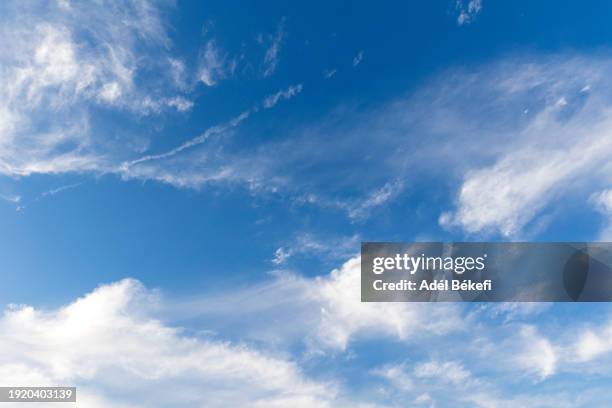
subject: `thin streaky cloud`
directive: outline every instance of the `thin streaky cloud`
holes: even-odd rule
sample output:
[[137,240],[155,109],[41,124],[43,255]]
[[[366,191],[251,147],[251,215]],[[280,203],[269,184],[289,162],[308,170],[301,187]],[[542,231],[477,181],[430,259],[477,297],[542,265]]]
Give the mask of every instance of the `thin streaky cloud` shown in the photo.
[[21,200],[21,196],[17,195],[0,195],[0,199],[2,200],[16,204],[18,204]]
[[299,84],[290,86],[284,90],[279,91],[276,93],[268,96],[264,98],[263,105],[264,108],[267,109],[274,107],[280,100],[287,100],[293,97],[301,92],[303,88],[302,84]]
[[[254,106],[244,111],[227,122],[222,124],[211,127],[198,136],[166,152],[152,155],[148,155],[129,161],[122,163],[119,167],[119,171],[123,173],[127,173],[130,167],[146,162],[165,159],[176,155],[186,150],[199,145],[203,143],[211,137],[225,133],[238,126],[252,114],[258,111],[260,108],[259,104],[255,104]],[[301,84],[298,84],[277,92],[264,98],[261,104],[265,109],[273,108],[280,100],[287,100],[300,93],[303,88]]]
[[80,183],[75,183],[62,186],[46,191],[40,194],[39,198],[44,198],[50,196],[52,196],[67,190],[73,189],[82,185],[84,183],[82,182],[78,182]]
[[129,161],[122,163],[119,168],[120,172],[128,172],[129,168],[135,165],[145,162],[164,159],[171,157],[186,150],[203,143],[212,136],[222,134],[233,128],[234,128],[249,117],[253,110],[250,109],[243,112],[229,121],[223,124],[214,126],[208,129],[203,133],[196,137],[166,152],[153,155],[148,155]]
[[352,64],[353,67],[355,67],[359,65],[363,60],[364,55],[364,51],[362,50],[360,50],[355,56],[353,59]]
[[337,71],[338,70],[334,68],[332,69],[328,69],[324,70],[322,74],[325,79],[329,79],[336,75]]
[[278,25],[277,31],[275,35],[271,37],[270,44],[264,55],[263,68],[263,76],[268,77],[272,75],[275,71],[278,65],[279,61],[279,56],[284,39],[286,35],[285,30],[285,18],[283,18]]

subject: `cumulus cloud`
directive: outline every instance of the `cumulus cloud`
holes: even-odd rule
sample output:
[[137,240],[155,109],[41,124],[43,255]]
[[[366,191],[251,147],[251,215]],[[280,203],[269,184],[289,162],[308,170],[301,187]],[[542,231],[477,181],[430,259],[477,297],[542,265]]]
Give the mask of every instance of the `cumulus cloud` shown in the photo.
[[322,383],[309,380],[295,363],[280,357],[263,353],[245,345],[188,336],[180,330],[163,324],[153,316],[159,302],[155,292],[148,291],[136,281],[125,280],[112,284],[103,286],[67,305],[54,310],[41,310],[26,306],[14,306],[6,310],[0,321],[3,335],[0,339],[0,376],[5,386],[72,384],[77,386],[79,403],[89,407],[166,407],[171,405],[220,407],[233,406],[263,407],[276,406],[324,407],[333,405],[336,395],[336,386],[330,383]]
[[[354,257],[329,274],[314,278],[307,278],[287,272],[277,272],[272,281],[233,292],[220,293],[208,298],[197,299],[180,306],[180,313],[192,313],[215,318],[228,324],[233,321],[243,335],[262,341],[273,342],[295,340],[306,341],[311,353],[345,351],[352,341],[380,336],[386,336],[402,341],[407,341],[441,335],[460,330],[462,319],[460,309],[454,305],[393,303],[361,303],[360,258]],[[274,321],[275,331],[262,330],[261,325],[253,325],[255,315],[258,322]],[[224,299],[224,303],[234,305],[228,309],[219,309],[220,299]],[[282,339],[277,337],[282,332]]]
[[[610,353],[609,327],[589,329],[565,350],[572,350],[570,357],[561,360],[558,349],[532,325],[491,327],[483,321],[469,323],[472,330],[463,330],[470,317],[462,314],[457,304],[360,303],[359,257],[326,275],[310,278],[284,272],[275,274],[270,281],[222,293],[205,294],[195,299],[170,299],[129,279],[103,286],[64,306],[45,310],[23,305],[10,305],[0,319],[0,377],[5,385],[31,385],[68,384],[77,385],[79,402],[89,407],[240,406],[289,406],[307,407],[368,406],[369,397],[380,398],[380,404],[395,401],[394,393],[362,396],[343,387],[341,378],[328,377],[315,379],[305,373],[302,363],[327,365],[338,353],[356,359],[349,345],[362,341],[390,341],[410,343],[409,350],[385,342],[387,348],[403,352],[378,356],[391,361],[367,371],[372,377],[383,380],[399,393],[418,402],[462,406],[583,406],[604,401],[606,396],[582,394],[580,400],[571,395],[548,394],[544,386],[564,366],[594,361]],[[204,331],[187,331],[168,323],[174,319],[192,322],[195,315],[204,318],[195,326]],[[308,347],[301,358],[281,350],[295,350],[300,343]],[[530,380],[519,394],[513,386],[525,376]],[[481,336],[489,336],[492,349],[482,342]],[[239,339],[223,340],[232,337],[232,323]]]
[[[459,328],[457,312],[453,313],[453,308],[430,308],[428,317],[418,305],[399,303],[361,303],[360,258],[352,258],[339,269],[333,270],[328,278],[315,281],[314,285],[315,293],[320,303],[320,318],[317,331],[320,342],[326,346],[341,349],[345,349],[353,336],[366,336],[374,334],[392,336],[401,340],[406,340],[423,333],[435,333],[442,334]],[[440,316],[440,320],[434,316]]]
[[[362,304],[359,299],[359,259],[355,258],[330,274],[319,278],[301,278],[289,275],[278,275],[274,282],[251,288],[241,293],[223,294],[223,303],[214,297],[185,304],[164,298],[159,292],[146,289],[137,281],[128,279],[102,286],[65,306],[44,310],[24,305],[12,305],[6,309],[0,321],[0,328],[4,334],[0,339],[0,377],[5,385],[31,385],[68,384],[77,386],[79,403],[92,407],[225,406],[267,407],[272,406],[324,407],[341,406],[375,406],[349,394],[336,379],[316,380],[308,377],[297,362],[283,354],[273,353],[270,347],[259,347],[248,334],[254,328],[282,337],[291,336],[290,330],[298,330],[300,339],[321,352],[345,350],[349,339],[377,333],[405,340],[445,333],[456,329],[455,315],[449,306],[424,312],[422,305],[380,304]],[[241,316],[241,342],[219,340],[218,336],[190,334],[167,323],[169,313],[183,320],[188,313],[200,313],[208,311],[224,322],[233,319],[231,312]],[[409,374],[390,366],[378,373],[398,386],[409,387]],[[416,376],[427,375],[427,367],[416,370]],[[272,326],[261,325],[269,318],[275,322]],[[255,326],[245,323],[257,319]],[[428,321],[433,315],[436,322]]]

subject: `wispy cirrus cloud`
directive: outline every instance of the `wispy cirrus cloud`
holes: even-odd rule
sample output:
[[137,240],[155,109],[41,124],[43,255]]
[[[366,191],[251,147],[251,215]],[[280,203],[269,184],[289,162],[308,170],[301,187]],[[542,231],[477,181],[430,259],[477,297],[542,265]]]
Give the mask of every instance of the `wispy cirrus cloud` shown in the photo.
[[456,0],[455,6],[457,13],[457,23],[459,26],[471,23],[480,12],[482,8],[482,0]]
[[263,103],[263,107],[267,109],[274,107],[280,100],[287,100],[295,96],[300,93],[303,89],[302,83],[301,84],[293,85],[283,90],[281,90],[274,94],[268,96],[264,99]]
[[491,165],[475,166],[466,173],[457,198],[457,210],[440,217],[441,224],[447,226],[459,226],[469,233],[498,232],[506,236],[516,236],[557,198],[567,196],[574,189],[597,189],[610,179],[610,168],[606,158],[612,150],[612,140],[607,136],[612,126],[609,117],[611,102],[607,94],[610,86],[604,73],[610,63],[605,57],[586,70],[579,69],[588,65],[589,58],[571,57],[563,60],[555,59],[537,64],[526,64],[512,74],[501,67],[482,78],[484,83],[496,77],[502,80],[494,88],[499,107],[511,102],[517,111],[522,107],[522,115],[517,114],[517,124],[510,127],[503,114],[492,117],[490,123],[499,122],[498,137],[506,141],[501,144],[502,150]]
[[355,67],[359,65],[363,60],[364,56],[364,51],[362,50],[360,50],[355,56],[353,59],[352,64],[353,67]]
[[211,169],[215,175],[209,177],[201,171],[189,172],[189,162],[184,163],[183,170],[178,169],[183,175],[179,178],[172,175],[172,164],[144,168],[143,164],[170,159],[185,151],[190,150],[204,143],[214,136],[220,137],[229,133],[261,108],[268,109],[273,108],[281,101],[290,99],[301,92],[303,88],[301,84],[290,86],[273,94],[266,96],[261,103],[256,104],[224,123],[210,127],[200,134],[167,151],[155,154],[149,154],[121,163],[116,171],[126,178],[149,178],[175,185],[181,187],[197,188],[208,182],[220,182],[232,178],[232,171],[223,173],[223,169]]
[[214,40],[208,40],[201,51],[199,59],[198,77],[201,82],[210,87],[218,84],[218,82],[234,75],[237,65],[237,60],[222,52]]
[[17,195],[0,195],[0,199],[11,203],[18,204],[21,200],[21,196]]
[[[443,179],[446,186],[459,185],[454,209],[443,213],[439,221],[444,228],[457,228],[471,234],[494,234],[517,236],[549,209],[554,200],[567,194],[575,188],[603,188],[609,178],[610,170],[606,158],[611,148],[607,133],[610,126],[606,113],[610,105],[606,92],[610,87],[604,73],[610,63],[607,57],[567,55],[532,59],[516,57],[468,70],[452,70],[434,79],[413,93],[368,112],[354,112],[349,109],[322,119],[320,123],[283,131],[286,136],[281,141],[263,142],[249,149],[248,159],[227,149],[212,161],[206,156],[193,155],[181,158],[181,181],[172,176],[171,167],[157,168],[167,181],[181,186],[196,186],[209,182],[241,183],[254,191],[281,192],[292,196],[299,202],[346,210],[351,218],[366,217],[370,210],[397,197],[404,187],[425,178],[436,184]],[[294,93],[298,88],[290,88],[266,98],[267,106]],[[475,133],[479,135],[479,144],[470,143]],[[479,110],[471,101],[478,101]]]
[[[276,130],[284,138],[247,137],[241,133],[240,124],[258,109],[269,108],[303,90],[301,83],[272,94],[251,108],[165,151],[147,151],[150,138],[125,132],[110,139],[90,116],[91,109],[107,109],[140,117],[170,111],[187,112],[193,108],[193,100],[181,93],[185,88],[185,64],[168,52],[169,42],[157,6],[146,3],[118,3],[95,12],[77,3],[50,7],[44,18],[34,4],[5,3],[3,16],[22,15],[19,25],[8,20],[3,26],[2,77],[0,92],[6,102],[0,109],[0,174],[21,177],[37,173],[113,173],[123,177],[156,180],[181,187],[200,188],[206,185],[240,185],[254,192],[282,194],[298,202],[341,210],[357,221],[394,199],[413,182],[427,179],[458,192],[454,201],[440,217],[440,226],[473,234],[496,234],[519,237],[545,214],[557,200],[578,188],[586,188],[587,195],[608,187],[610,164],[605,160],[611,150],[607,114],[609,107],[607,71],[611,61],[606,55],[562,55],[542,57],[513,57],[468,69],[452,69],[425,82],[418,90],[366,111],[345,106],[314,123]],[[223,53],[213,39],[205,43],[201,54],[200,79],[211,86],[231,73],[234,60]],[[172,87],[157,94],[138,74],[145,63],[163,71]],[[284,19],[270,40],[265,71],[274,69],[285,34]],[[209,150],[203,148],[204,142],[222,134],[233,134],[231,139],[218,137]],[[94,47],[82,38],[87,33],[105,47]],[[479,144],[469,142],[479,134]],[[123,26],[117,21],[134,21]]]
[[336,262],[351,258],[355,255],[360,242],[360,237],[356,235],[346,237],[325,235],[321,236],[311,233],[298,233],[294,238],[276,250],[272,262],[276,265],[280,266],[285,264],[292,258],[315,258],[321,260]]
[[[43,3],[6,2],[2,4],[2,38],[0,95],[4,102],[0,112],[0,172],[5,175],[27,175],[35,173],[90,172],[106,172],[109,168],[109,153],[117,153],[111,143],[103,137],[105,133],[91,123],[90,110],[94,108],[128,112],[139,116],[169,108],[183,111],[188,109],[190,102],[176,95],[156,94],[136,77],[143,64],[155,67],[153,56],[167,54],[168,40],[158,6],[143,1],[138,3],[122,2],[85,5],[77,2]],[[100,151],[102,145],[108,150]]]
[[336,75],[337,71],[337,69],[333,68],[331,69],[327,69],[322,72],[324,79],[330,79]]
[[269,44],[264,56],[264,59],[262,65],[262,73],[264,77],[270,77],[275,71],[279,62],[279,55],[286,35],[285,28],[285,18],[283,18],[278,25],[276,33],[274,35],[270,35],[268,39]]

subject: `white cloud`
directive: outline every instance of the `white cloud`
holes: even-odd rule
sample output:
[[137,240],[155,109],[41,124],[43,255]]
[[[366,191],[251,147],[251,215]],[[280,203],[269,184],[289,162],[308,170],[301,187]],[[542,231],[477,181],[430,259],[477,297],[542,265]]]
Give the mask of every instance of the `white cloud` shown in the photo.
[[[253,158],[240,157],[238,160],[251,168],[240,169],[236,163],[232,166],[227,158],[216,166],[207,167],[202,155],[197,152],[193,153],[197,159],[193,160],[194,156],[186,156],[175,158],[179,154],[205,143],[215,136],[218,140],[231,132],[261,108],[270,109],[281,101],[290,99],[301,92],[303,88],[299,83],[264,98],[262,102],[254,105],[224,123],[210,127],[200,134],[174,148],[167,151],[155,154],[149,154],[121,163],[114,171],[122,175],[126,179],[136,178],[143,179],[152,179],[179,187],[198,188],[207,183],[224,183],[238,182],[252,185],[255,190],[262,184],[262,180],[257,170],[250,167],[257,164]],[[174,103],[179,110],[191,108],[190,101],[181,101],[183,104]],[[275,188],[273,182],[279,178],[269,175],[264,182],[272,184],[271,189]],[[174,101],[165,100],[167,104]],[[159,161],[163,163],[153,164]]]
[[414,375],[419,378],[433,378],[449,382],[457,385],[461,384],[465,385],[472,377],[470,372],[464,368],[462,364],[453,361],[443,362],[443,363],[436,361],[429,361],[429,362],[418,364],[414,369]]
[[[108,137],[90,118],[90,107],[127,110],[142,115],[159,113],[166,110],[189,111],[194,102],[176,93],[148,94],[137,79],[140,67],[160,55],[166,75],[180,92],[184,62],[167,56],[168,40],[156,8],[145,2],[92,11],[76,2],[43,20],[32,12],[21,28],[9,22],[1,27],[3,50],[0,55],[4,72],[0,92],[6,103],[0,109],[0,173],[7,175],[71,172],[116,173],[123,177],[156,180],[182,187],[199,188],[208,183],[245,185],[250,191],[288,194],[292,199],[343,210],[353,219],[366,218],[370,210],[399,196],[400,186],[425,178],[451,186],[463,175],[454,208],[440,216],[442,226],[461,229],[471,234],[496,233],[515,238],[539,222],[551,207],[579,188],[588,193],[608,187],[612,172],[606,159],[612,151],[612,143],[607,135],[612,125],[609,118],[610,60],[598,55],[582,57],[561,56],[528,60],[512,58],[468,71],[451,70],[429,82],[413,94],[365,113],[340,109],[321,123],[298,129],[281,129],[287,136],[241,146],[239,136],[229,149],[218,140],[210,152],[199,147],[213,135],[230,135],[255,110],[272,106],[301,92],[301,83],[280,91],[226,122],[212,128],[166,152],[142,155],[142,144],[130,149],[135,141]],[[231,74],[235,63],[221,52],[214,41],[206,42],[202,55],[199,77],[210,86]],[[94,32],[96,42],[107,46],[95,48],[81,38],[82,31]],[[275,36],[276,56],[284,35],[283,22]],[[142,48],[154,48],[153,56],[141,53]],[[126,26],[117,21],[133,22]],[[82,26],[85,20],[93,27]]]
[[[606,93],[610,86],[603,73],[609,62],[603,59],[587,70],[581,70],[589,61],[577,58],[537,64],[517,65],[513,73],[502,69],[492,73],[500,82],[496,85],[490,84],[493,96],[499,89],[504,94],[489,97],[498,104],[498,108],[529,103],[537,109],[513,125],[510,118],[498,111],[499,117],[491,116],[481,128],[481,155],[491,153],[495,158],[490,165],[473,165],[466,173],[457,198],[457,211],[440,215],[440,224],[446,227],[458,226],[469,233],[498,233],[512,237],[519,236],[531,222],[539,216],[553,203],[560,203],[559,199],[579,189],[595,189],[611,177],[607,158],[612,151],[612,139],[607,136],[612,128],[609,112],[612,106]],[[487,128],[494,123],[498,124],[497,136]],[[586,83],[597,84],[587,92],[581,91]],[[490,72],[480,79],[488,84]],[[498,137],[497,146],[491,141]]]
[[353,67],[355,67],[359,65],[362,61],[364,56],[364,51],[362,50],[360,50],[353,59],[352,63]]
[[103,85],[99,93],[100,98],[105,101],[111,103],[118,99],[121,95],[121,87],[116,81],[112,81]]
[[[436,359],[418,363],[405,362],[398,364],[390,364],[371,370],[372,374],[385,379],[399,394],[393,392],[389,393],[391,401],[414,399],[414,404],[429,406],[478,407],[504,407],[527,406],[550,408],[560,406],[568,407],[581,406],[588,406],[594,401],[583,392],[580,397],[570,394],[559,393],[556,386],[553,392],[547,392],[541,382],[517,385],[515,372],[510,380],[504,373],[504,360],[506,356],[503,349],[496,349],[494,354],[487,354],[485,360],[491,360],[494,365],[493,370],[479,377],[475,376],[464,364],[457,361],[443,361]],[[466,355],[468,348],[463,348],[462,355],[471,366],[483,368],[479,362]],[[457,344],[457,338],[447,338],[447,348]],[[595,401],[602,402],[596,396]]]
[[[160,19],[158,7],[146,1],[139,2],[97,3],[88,4],[63,2],[46,6],[38,3],[6,3],[2,5],[0,37],[2,76],[0,80],[0,97],[4,101],[0,113],[0,173],[11,176],[28,174],[91,171],[108,172],[115,149],[123,150],[126,144],[121,141],[114,145],[98,127],[93,130],[89,114],[92,107],[123,110],[145,115],[148,108],[143,103],[145,88],[136,83],[136,74],[142,65],[150,64],[151,55],[164,54],[168,39]],[[99,151],[102,145],[106,151]]]
[[43,198],[55,195],[59,193],[63,192],[67,190],[73,189],[83,184],[81,183],[74,183],[72,184],[64,185],[44,192],[40,194],[39,198]]
[[281,247],[276,250],[273,258],[272,261],[275,265],[283,265],[292,254],[292,252],[291,251]]
[[467,0],[467,5],[465,0],[456,0],[456,9],[458,13],[457,20],[458,25],[462,25],[467,24],[473,22],[477,14],[481,11],[482,7],[482,0]]
[[394,365],[389,365],[372,370],[372,374],[379,376],[387,380],[396,388],[401,391],[410,391],[414,389],[414,384],[410,373],[409,373],[405,364],[398,364]]
[[[455,215],[453,222],[459,224],[468,232],[474,233],[493,227],[506,236],[516,235],[552,199],[571,183],[575,177],[587,175],[594,163],[601,163],[610,151],[612,144],[605,136],[610,122],[600,129],[592,129],[593,134],[585,137],[582,145],[536,148],[525,146],[504,156],[493,166],[473,171],[468,173],[459,193],[459,210]],[[557,129],[557,135],[575,131],[567,126]]]
[[515,361],[518,365],[522,369],[537,376],[539,380],[543,380],[554,374],[557,370],[558,356],[557,352],[549,340],[539,334],[534,326],[526,325],[521,328],[517,341],[520,341],[518,354],[516,354]]
[[353,335],[367,336],[375,333],[394,337],[401,340],[407,340],[427,333],[442,334],[459,329],[459,319],[458,310],[452,307],[440,307],[424,309],[429,305],[419,305],[403,303],[360,303],[361,290],[360,271],[360,258],[353,258],[345,263],[340,269],[333,270],[328,278],[316,280],[315,286],[321,305],[321,319],[319,324],[318,335],[323,344],[333,348],[345,349]]
[[11,203],[18,204],[21,200],[21,196],[17,195],[4,195],[0,194],[0,199],[7,201]]
[[177,178],[171,178],[172,174],[165,175],[157,168],[143,168],[143,166],[136,166],[148,162],[161,160],[170,158],[184,151],[199,145],[207,141],[210,137],[226,133],[237,126],[249,117],[253,110],[249,109],[236,116],[224,124],[214,126],[209,128],[199,135],[187,141],[172,149],[162,153],[146,155],[139,158],[123,162],[120,166],[120,170],[123,176],[127,178],[147,178],[156,179],[180,186],[186,186],[196,187],[197,185],[205,182],[205,180],[187,178],[184,184]]
[[[528,230],[541,228],[543,217],[564,202],[560,199],[578,191],[598,191],[608,185],[612,169],[606,159],[612,151],[612,140],[606,136],[612,126],[608,113],[611,105],[607,92],[612,86],[605,73],[612,64],[604,57],[557,56],[537,59],[508,59],[468,71],[452,70],[434,79],[412,95],[365,113],[342,110],[319,123],[304,128],[284,130],[286,137],[233,151],[218,144],[209,147],[216,150],[216,155],[197,149],[180,157],[175,154],[186,150],[181,146],[171,153],[173,160],[132,169],[130,177],[154,179],[180,186],[198,188],[207,182],[243,185],[255,192],[288,194],[297,202],[344,210],[353,219],[365,218],[370,210],[397,197],[403,186],[426,179],[442,187],[461,183],[455,202],[456,208],[440,216],[440,224],[448,228],[459,228],[471,234],[500,234],[510,237],[520,237]],[[261,106],[269,106],[294,93],[286,90],[270,96]],[[220,125],[214,129],[224,129],[224,134],[236,128]],[[198,135],[193,146],[201,144],[204,139]],[[316,177],[308,170],[317,167]],[[168,158],[164,154],[149,157]],[[563,98],[565,105],[557,103]]]
[[364,192],[361,197],[353,198],[330,198],[312,193],[300,195],[293,200],[299,204],[310,204],[328,208],[336,208],[344,211],[349,218],[353,221],[362,221],[368,218],[376,208],[383,207],[399,196],[404,190],[404,182],[398,179],[383,183],[385,184],[368,192]]
[[[226,329],[233,324],[245,336],[261,341],[276,343],[295,340],[306,341],[311,353],[322,353],[346,350],[352,341],[367,338],[388,337],[402,341],[408,341],[441,335],[460,330],[464,320],[457,305],[400,303],[361,303],[360,270],[360,257],[355,257],[346,262],[341,268],[335,269],[328,275],[312,278],[306,278],[285,272],[278,272],[272,281],[233,292],[218,293],[211,297],[193,300],[179,307],[178,314],[192,313],[214,320],[223,321]],[[264,329],[254,322],[274,320],[274,330]],[[220,309],[221,299],[223,304],[233,305],[228,309]]]
[[142,112],[147,114],[152,113],[159,114],[168,108],[172,108],[179,112],[185,112],[190,110],[193,106],[193,102],[181,96],[165,97],[154,99],[146,95],[141,102],[140,106]]
[[[315,407],[358,406],[359,395],[342,387],[338,379],[315,380],[307,376],[296,361],[319,361],[325,367],[330,354],[347,350],[351,341],[391,339],[410,342],[408,355],[405,347],[389,349],[402,352],[388,355],[412,358],[424,351],[434,356],[422,362],[390,362],[368,372],[386,380],[396,390],[416,403],[445,405],[451,397],[455,406],[588,406],[587,401],[603,401],[596,397],[535,394],[525,388],[518,392],[505,390],[505,385],[515,385],[525,373],[536,378],[538,390],[560,369],[557,349],[532,326],[492,327],[460,315],[458,306],[439,304],[361,303],[359,297],[359,258],[354,258],[329,275],[313,278],[278,273],[272,281],[224,293],[218,293],[181,304],[181,300],[163,298],[160,293],[148,290],[132,279],[102,286],[66,306],[45,310],[24,306],[9,306],[0,319],[0,377],[5,385],[33,385],[68,384],[77,386],[79,402],[89,407],[238,406],[282,406]],[[588,331],[572,345],[572,355],[561,361],[583,363],[597,360],[611,351],[609,327]],[[192,335],[165,322],[172,316],[184,322],[190,314],[209,314],[199,327],[216,332],[216,324],[222,324],[224,336],[231,335],[230,325],[234,321],[242,343],[219,340],[219,335]],[[293,348],[276,347],[291,338],[308,345],[313,353],[295,361],[281,351]],[[492,335],[492,349],[484,348],[482,355],[474,354],[468,340],[476,340],[477,349],[483,347],[477,338],[483,334]],[[394,394],[375,394],[383,397],[380,402],[395,401]],[[450,358],[453,351],[472,367]],[[478,370],[485,373],[480,377],[473,375]]]
[[190,110],[193,106],[193,102],[179,96],[174,96],[176,97],[169,98],[164,101],[167,105],[168,106],[176,108],[176,110],[180,112],[184,112]]
[[296,364],[283,358],[263,353],[245,345],[188,336],[178,329],[164,325],[152,315],[158,307],[158,297],[133,280],[124,280],[119,282],[101,287],[68,305],[57,309],[43,311],[27,306],[14,306],[6,310],[0,321],[0,328],[4,334],[0,339],[0,377],[4,386],[66,384],[77,385],[79,404],[90,407],[125,407],[209,406],[213,407],[240,406],[257,407],[284,406],[317,407],[334,406],[337,392],[334,384],[317,382],[307,379]]
[[[297,363],[287,357],[250,344],[217,340],[207,335],[191,335],[164,322],[161,316],[175,301],[162,298],[160,293],[146,289],[136,281],[127,279],[108,285],[104,285],[65,306],[44,310],[22,305],[8,307],[0,320],[0,329],[5,334],[0,339],[0,377],[5,385],[31,385],[68,384],[77,386],[79,404],[91,407],[163,407],[171,405],[189,406],[302,407],[380,407],[387,399],[380,400],[381,405],[366,403],[371,396],[357,394],[343,388],[338,380],[325,376],[326,380],[313,380],[306,375]],[[425,320],[453,319],[446,306],[442,313],[416,305],[385,304],[361,304],[347,285],[346,279],[354,280],[355,258],[329,276],[315,279],[279,277],[267,293],[252,287],[237,297],[223,297],[224,302],[210,301],[227,311],[233,309],[247,320],[254,320],[243,314],[254,313],[261,329],[285,335],[277,326],[286,312],[292,326],[302,326],[301,341],[319,341],[335,350],[343,345],[337,341],[339,331],[329,326],[337,325],[351,337],[368,332],[415,340],[428,334],[445,334],[447,330],[432,330],[432,323]],[[462,364],[452,361],[432,360],[411,366],[406,363],[386,365],[372,370],[372,374],[384,378],[399,391],[409,394],[419,391],[415,398],[418,403],[434,403],[430,394],[445,384],[458,388],[455,395],[462,395],[459,390],[478,382]],[[274,314],[274,326],[261,327],[261,322],[266,321],[267,305]],[[307,310],[322,314],[312,321],[301,313]],[[246,295],[257,301],[248,308],[242,308]],[[241,325],[242,335],[250,327]],[[326,336],[331,329],[333,340]]]
[[273,107],[281,100],[286,100],[290,99],[301,92],[303,88],[302,84],[298,84],[290,86],[284,90],[281,90],[275,93],[264,98],[263,105],[266,110]]
[[612,189],[608,190],[605,190],[592,194],[589,199],[595,205],[598,210],[605,214],[612,214]]
[[593,193],[589,198],[589,202],[594,205],[597,210],[605,217],[604,225],[601,230],[599,235],[599,239],[603,241],[612,241],[612,189],[608,189]]
[[330,260],[336,262],[345,260],[354,257],[359,250],[360,244],[360,235],[344,236],[339,236],[323,234],[306,233],[302,233],[296,234],[295,238],[286,245],[288,254],[285,255],[311,257],[320,260]]
[[[573,408],[579,406],[588,407],[590,402],[596,401],[589,401],[585,403],[572,394],[568,392],[545,393],[521,394],[516,393],[504,395],[498,392],[484,392],[478,390],[465,396],[464,400],[469,407],[488,408],[494,407],[499,408],[529,407],[536,408]],[[597,403],[602,401],[596,399]]]
[[485,305],[483,309],[487,311],[492,317],[504,316],[504,322],[509,322],[515,320],[525,319],[533,317],[542,313],[550,309],[553,303],[537,302],[503,302]]
[[329,79],[333,77],[337,73],[337,69],[327,69],[322,72],[324,79]]
[[414,402],[417,404],[425,404],[432,403],[434,402],[432,398],[429,394],[425,393],[418,395]]
[[236,66],[235,60],[230,58],[226,55],[222,55],[215,41],[213,40],[209,40],[200,54],[198,73],[199,80],[207,86],[215,86],[217,83],[233,74]]
[[612,352],[612,324],[609,324],[597,330],[586,329],[574,346],[574,352],[579,362],[588,362],[601,357]]
[[374,191],[362,200],[358,200],[357,202],[350,204],[346,204],[348,216],[352,219],[359,219],[366,218],[370,211],[373,209],[384,205],[399,195],[403,190],[404,186],[401,181],[396,180],[392,182],[387,183],[380,188]]
[[187,86],[186,71],[186,67],[184,61],[178,58],[168,58],[168,63],[170,67],[170,73],[171,77],[176,85],[180,89],[185,89]]
[[264,56],[263,67],[263,76],[268,77],[272,75],[275,71],[279,62],[279,55],[284,39],[285,35],[285,19],[283,18],[279,24],[275,35],[270,37],[270,43],[268,47]]

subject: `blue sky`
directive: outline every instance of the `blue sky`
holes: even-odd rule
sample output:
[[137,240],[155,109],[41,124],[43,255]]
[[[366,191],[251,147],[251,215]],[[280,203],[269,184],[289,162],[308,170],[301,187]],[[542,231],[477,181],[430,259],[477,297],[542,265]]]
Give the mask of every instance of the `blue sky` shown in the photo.
[[612,101],[611,6],[605,2],[499,2],[471,0],[374,4],[370,2],[273,2],[246,4],[219,2],[94,1],[87,3],[60,0],[0,3],[0,269],[4,276],[0,297],[5,310],[0,322],[0,379],[8,385],[71,383],[79,386],[79,398],[86,407],[237,406],[369,407],[522,406],[610,406],[612,316],[606,304],[524,304],[468,305],[360,304],[358,247],[361,241],[472,240],[578,241],[612,239]]

